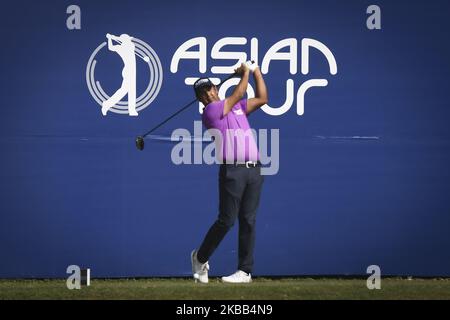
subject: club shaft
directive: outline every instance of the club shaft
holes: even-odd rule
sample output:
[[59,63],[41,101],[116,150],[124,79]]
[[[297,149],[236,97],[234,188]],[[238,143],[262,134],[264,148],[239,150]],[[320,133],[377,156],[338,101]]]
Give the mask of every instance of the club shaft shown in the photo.
[[183,111],[188,108],[198,100],[196,99],[190,102],[179,110],[170,116],[153,128],[144,134],[142,137],[144,137],[150,134],[169,121]]

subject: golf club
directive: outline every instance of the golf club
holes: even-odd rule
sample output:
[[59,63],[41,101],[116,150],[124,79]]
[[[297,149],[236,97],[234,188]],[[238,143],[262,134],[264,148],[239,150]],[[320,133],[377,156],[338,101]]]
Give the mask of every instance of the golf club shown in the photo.
[[[144,148],[144,138],[162,126],[180,113],[188,108],[193,104],[198,101],[198,99],[194,99],[194,100],[190,102],[177,111],[160,123],[142,135],[138,136],[137,136],[135,141],[137,149],[142,151]],[[216,87],[220,87],[223,83],[232,78],[236,76],[236,73],[233,73],[226,78],[220,81],[220,83]],[[251,64],[256,63],[253,61],[251,61]]]

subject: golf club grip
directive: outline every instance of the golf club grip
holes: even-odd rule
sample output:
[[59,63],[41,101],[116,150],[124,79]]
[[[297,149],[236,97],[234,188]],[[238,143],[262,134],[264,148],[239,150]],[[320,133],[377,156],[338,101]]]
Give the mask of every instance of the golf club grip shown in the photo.
[[[170,116],[153,128],[141,136],[144,137],[145,137],[153,132],[159,128],[173,118],[183,111],[188,108],[193,104],[199,100],[197,99],[195,99],[187,104]],[[216,86],[220,87],[223,83],[232,78],[236,76],[236,73],[233,73],[226,78],[220,81],[220,83]]]

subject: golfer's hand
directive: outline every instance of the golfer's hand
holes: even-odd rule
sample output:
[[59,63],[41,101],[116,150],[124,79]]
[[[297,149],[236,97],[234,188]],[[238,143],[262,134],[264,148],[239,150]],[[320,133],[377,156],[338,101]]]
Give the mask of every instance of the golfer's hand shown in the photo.
[[240,67],[236,69],[235,68],[235,73],[239,76],[241,76],[245,74],[245,73],[249,73],[250,71],[248,67],[245,63],[242,63]]
[[246,64],[250,71],[253,73],[255,72],[258,67],[259,69],[259,67],[256,62],[252,61],[247,61]]
[[111,34],[107,33],[106,36],[107,39],[110,39],[111,38]]

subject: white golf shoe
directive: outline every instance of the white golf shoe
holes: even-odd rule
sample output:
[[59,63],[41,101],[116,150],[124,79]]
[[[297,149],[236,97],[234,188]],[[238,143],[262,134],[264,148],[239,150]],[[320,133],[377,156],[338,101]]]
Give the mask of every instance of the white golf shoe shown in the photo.
[[222,281],[228,283],[249,283],[252,281],[251,274],[247,274],[246,272],[239,270],[233,274],[229,276],[225,277],[222,277]]
[[191,253],[192,272],[195,280],[197,283],[197,279],[201,283],[208,283],[208,276],[209,266],[208,262],[203,263],[203,264],[198,261],[197,258],[197,250],[193,250]]

